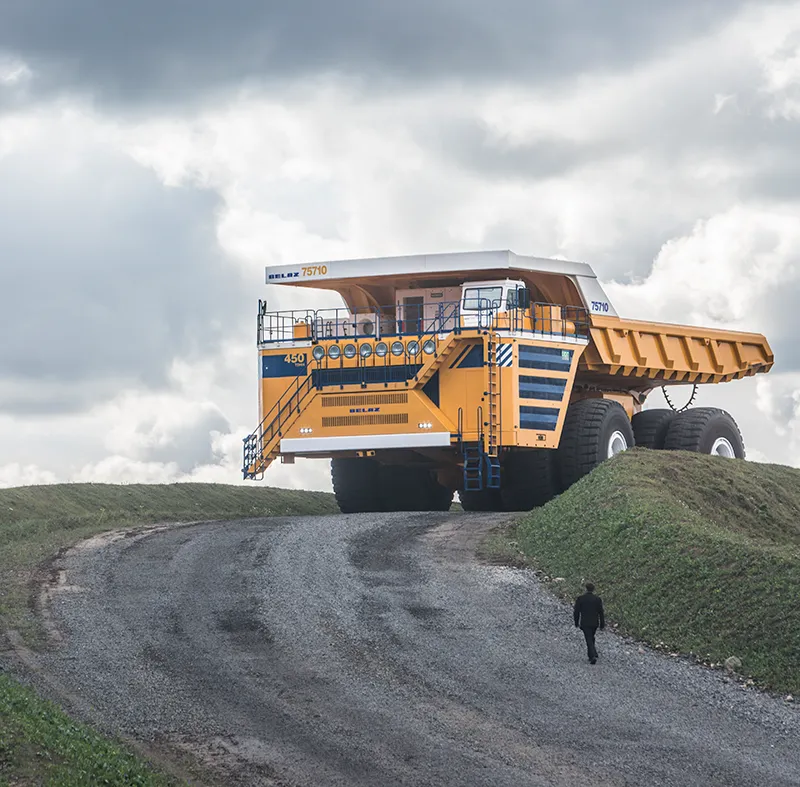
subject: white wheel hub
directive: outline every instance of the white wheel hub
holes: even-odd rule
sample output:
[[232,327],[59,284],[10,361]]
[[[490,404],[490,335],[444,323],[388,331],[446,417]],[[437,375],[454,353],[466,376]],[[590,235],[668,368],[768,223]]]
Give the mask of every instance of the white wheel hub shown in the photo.
[[710,453],[712,455],[727,458],[736,458],[735,451],[730,441],[724,437],[720,437],[715,440],[712,446]]
[[610,458],[625,450],[629,447],[625,435],[620,431],[614,431],[609,439],[607,447],[607,458]]

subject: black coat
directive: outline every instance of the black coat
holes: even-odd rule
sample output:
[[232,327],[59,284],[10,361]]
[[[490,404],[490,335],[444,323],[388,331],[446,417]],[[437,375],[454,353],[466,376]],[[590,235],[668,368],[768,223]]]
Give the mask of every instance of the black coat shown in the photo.
[[605,625],[603,604],[600,597],[591,592],[587,592],[577,598],[574,607],[574,619],[575,625],[584,628],[593,628],[598,626],[602,629]]

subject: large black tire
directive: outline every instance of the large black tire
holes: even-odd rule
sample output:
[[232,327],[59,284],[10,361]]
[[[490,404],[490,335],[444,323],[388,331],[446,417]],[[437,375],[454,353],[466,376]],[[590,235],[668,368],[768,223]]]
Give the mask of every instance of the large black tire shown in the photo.
[[378,462],[371,458],[333,458],[331,462],[331,474],[334,493],[338,505],[342,513],[376,512],[383,510],[383,501],[381,493],[381,468]]
[[528,511],[545,504],[555,497],[559,491],[556,463],[556,451],[549,449],[523,449],[510,452],[505,460],[501,494],[504,511]]
[[741,459],[745,459],[745,449],[740,431],[735,421],[726,411],[716,408],[694,408],[678,414],[669,427],[665,442],[665,450],[682,450]]
[[670,425],[677,415],[674,411],[667,409],[652,409],[641,411],[633,416],[631,422],[636,446],[650,449],[663,450],[667,433]]
[[383,511],[445,511],[449,509],[453,498],[452,491],[438,483],[435,472],[427,468],[389,465],[381,467],[381,493],[383,501]]
[[559,446],[557,450],[559,475],[562,490],[568,489],[571,485],[590,472],[609,456],[612,449],[612,442],[616,441],[617,447],[623,443],[626,449],[635,445],[633,430],[629,419],[623,407],[615,401],[604,399],[585,399],[572,403],[568,408]]
[[501,494],[499,489],[486,489],[482,490],[459,490],[458,493],[460,503],[464,511],[479,511],[483,512],[496,511],[503,511],[503,504]]

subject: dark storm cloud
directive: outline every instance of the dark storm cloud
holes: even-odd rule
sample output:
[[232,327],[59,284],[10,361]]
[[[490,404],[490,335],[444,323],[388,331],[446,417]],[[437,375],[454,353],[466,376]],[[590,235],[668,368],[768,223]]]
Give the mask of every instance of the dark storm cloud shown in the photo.
[[380,81],[384,78],[417,81],[454,78],[471,82],[506,80],[529,83],[550,82],[587,69],[624,67],[702,33],[728,19],[744,4],[743,0],[675,0],[669,3],[647,3],[640,0],[514,0],[407,0],[398,3],[379,0],[280,0],[230,0],[225,3],[200,3],[195,0],[112,2],[105,0],[5,0],[0,9],[0,49],[19,55],[37,71],[40,87],[89,89],[111,100],[148,102],[181,99],[246,79],[278,80],[323,71],[342,72]]
[[243,282],[218,251],[214,225],[215,198],[204,192],[162,187],[153,174],[118,154],[35,148],[0,160],[0,319],[4,338],[0,347],[0,412],[81,410],[129,386],[164,387],[173,358],[189,360],[217,351],[221,337],[240,327],[247,296]]

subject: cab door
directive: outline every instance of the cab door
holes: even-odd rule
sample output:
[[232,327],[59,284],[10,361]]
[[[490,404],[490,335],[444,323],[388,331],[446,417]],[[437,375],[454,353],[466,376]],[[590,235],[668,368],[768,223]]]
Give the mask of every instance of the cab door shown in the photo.
[[421,334],[424,329],[424,296],[410,296],[402,298],[402,309],[400,317],[400,334]]

